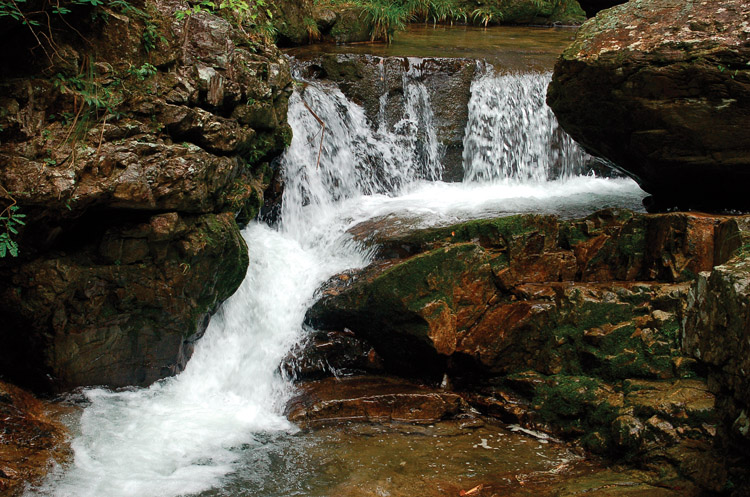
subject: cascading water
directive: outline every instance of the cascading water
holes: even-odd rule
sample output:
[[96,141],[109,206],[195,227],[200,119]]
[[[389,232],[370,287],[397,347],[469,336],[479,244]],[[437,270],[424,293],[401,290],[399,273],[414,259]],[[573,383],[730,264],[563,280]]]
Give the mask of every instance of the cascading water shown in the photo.
[[482,75],[472,83],[472,96],[469,106],[469,116],[464,139],[464,153],[465,181],[476,182],[498,181],[529,182],[542,182],[559,178],[571,178],[585,173],[585,153],[559,126],[554,115],[545,102],[547,87],[551,79],[551,73],[497,74],[491,68],[482,70]]
[[[481,77],[475,84],[467,142],[467,176],[473,181],[461,184],[449,184],[433,181],[440,176],[439,148],[430,119],[429,96],[406,74],[408,80],[403,118],[390,132],[384,125],[373,131],[361,108],[346,99],[337,89],[311,83],[290,100],[289,120],[295,137],[283,161],[285,184],[281,221],[275,229],[254,222],[243,231],[252,258],[247,277],[238,291],[214,317],[183,374],[157,383],[149,388],[117,392],[94,388],[84,392],[88,404],[83,412],[72,444],[76,458],[69,468],[58,468],[41,488],[29,489],[28,495],[164,497],[195,494],[224,486],[230,475],[246,475],[247,454],[263,454],[271,433],[294,433],[294,427],[280,414],[293,389],[278,373],[278,366],[291,347],[303,337],[303,317],[319,286],[334,273],[366,264],[369,255],[352,242],[345,230],[361,221],[386,214],[417,218],[425,225],[475,217],[538,210],[559,211],[563,205],[574,205],[584,211],[600,207],[599,202],[637,205],[642,194],[630,180],[604,180],[586,176],[549,182],[552,165],[561,157],[575,165],[575,153],[555,152],[554,161],[541,149],[554,148],[555,126],[540,100],[538,89],[546,76]],[[267,480],[275,478],[271,463],[253,462],[253,476],[242,476],[244,495],[279,495],[266,489]],[[491,143],[500,123],[523,123],[518,133],[505,134],[497,147]],[[490,182],[511,172],[518,179],[537,179],[534,184],[499,184]],[[321,160],[317,165],[321,128],[313,112],[326,123]],[[510,108],[530,100],[532,107],[519,112]]]

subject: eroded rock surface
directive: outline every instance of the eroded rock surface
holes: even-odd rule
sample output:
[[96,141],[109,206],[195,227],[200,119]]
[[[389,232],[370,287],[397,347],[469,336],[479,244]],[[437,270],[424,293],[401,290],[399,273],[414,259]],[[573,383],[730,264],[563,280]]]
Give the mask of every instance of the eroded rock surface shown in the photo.
[[395,378],[370,376],[342,378],[330,378],[306,383],[301,386],[302,391],[287,405],[286,414],[291,421],[303,427],[314,425],[355,421],[366,422],[405,422],[423,424],[429,424],[442,420],[454,418],[471,410],[462,397],[457,394],[428,388],[424,386]]
[[55,420],[48,405],[19,388],[0,381],[0,495],[8,496],[20,494],[28,483],[38,482],[44,475],[48,466],[54,462],[61,464],[72,455],[62,446],[67,434],[62,424]]
[[0,84],[0,208],[17,201],[26,223],[18,237],[20,257],[0,260],[0,309],[5,321],[0,336],[6,345],[0,352],[0,369],[19,382],[44,388],[99,384],[112,386],[143,385],[180,370],[190,355],[193,341],[203,333],[210,313],[239,286],[247,267],[247,251],[233,214],[240,212],[240,221],[254,218],[263,202],[263,191],[271,177],[268,162],[280,153],[292,135],[285,116],[292,83],[287,62],[276,48],[242,32],[226,20],[205,11],[178,20],[175,11],[184,7],[172,1],[136,2],[129,11],[105,6],[107,22],[80,20],[75,11],[70,17],[86,40],[68,30],[54,40],[61,57],[41,58],[33,67],[8,65]]
[[680,0],[645,0],[623,4],[602,12],[584,24],[573,43],[557,62],[547,101],[565,130],[592,153],[608,158],[666,205],[708,205],[721,208],[750,205],[746,190],[750,175],[750,94],[750,6],[745,0],[684,2]]
[[[603,210],[583,219],[565,221],[546,215],[522,215],[417,231],[390,229],[392,222],[352,228],[353,237],[378,248],[376,260],[370,267],[334,277],[324,288],[322,297],[307,314],[310,324],[349,332],[370,344],[383,359],[385,370],[450,385],[479,410],[508,422],[547,429],[586,448],[663,475],[662,482],[687,476],[699,490],[722,492],[729,475],[714,446],[723,394],[706,384],[706,363],[685,351],[682,331],[690,295],[695,289],[697,275],[727,261],[742,243],[746,219],[688,213],[641,215],[621,210]],[[732,356],[728,344],[715,347]]]

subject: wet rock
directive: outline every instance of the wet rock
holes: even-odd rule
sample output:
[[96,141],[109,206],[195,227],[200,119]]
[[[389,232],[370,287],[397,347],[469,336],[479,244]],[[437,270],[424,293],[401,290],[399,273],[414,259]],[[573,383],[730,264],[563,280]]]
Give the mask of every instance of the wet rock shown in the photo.
[[[246,222],[258,215],[271,174],[268,164],[288,143],[292,135],[285,119],[292,81],[287,61],[275,47],[245,33],[226,20],[205,10],[178,21],[174,11],[183,7],[175,2],[149,0],[142,7],[148,19],[133,9],[121,12],[115,6],[107,7],[109,25],[94,21],[78,27],[86,34],[70,40],[60,33],[60,49],[79,64],[53,61],[36,73],[27,66],[6,71],[0,81],[0,210],[15,201],[27,218],[18,238],[20,258],[0,260],[0,294],[6,297],[1,310],[7,319],[0,336],[8,344],[0,353],[0,371],[26,384],[49,387],[48,374],[55,388],[97,384],[114,386],[143,385],[180,370],[216,307],[236,289],[247,267],[246,246],[238,231],[234,213]],[[152,36],[154,46],[144,51],[143,40]]]
[[482,314],[494,292],[489,263],[485,253],[474,244],[458,244],[451,247],[436,249],[410,259],[394,267],[374,267],[363,274],[343,279],[332,280],[322,297],[309,311],[306,319],[316,327],[339,329],[346,327],[372,343],[389,368],[425,377],[438,377],[442,375],[445,359],[455,351],[458,335]]
[[286,415],[292,422],[303,427],[328,423],[351,421],[374,422],[404,422],[430,424],[440,420],[454,418],[470,409],[459,395],[431,389],[401,380],[385,377],[357,377],[355,378],[332,378],[308,383],[301,385],[302,393],[290,402],[286,409]]
[[21,389],[0,381],[0,495],[20,495],[26,485],[30,483],[37,483],[44,477],[53,461],[59,464],[66,462],[71,456],[65,444],[67,432],[63,425],[54,418],[54,406],[39,400]]
[[722,446],[728,453],[730,477],[738,489],[738,496],[750,489],[750,478],[746,470],[749,457],[750,427],[746,413],[750,411],[750,385],[746,372],[750,370],[749,354],[750,304],[750,262],[745,251],[747,233],[746,217],[729,220],[720,232],[728,237],[719,250],[724,257],[739,250],[738,254],[710,272],[701,273],[690,291],[683,340],[685,350],[700,362],[708,366],[709,385],[716,396],[720,420],[718,434]]
[[[430,358],[422,373],[440,376],[440,368],[481,370],[484,374],[506,374],[531,368],[546,374],[593,372],[607,378],[667,378],[694,373],[695,364],[680,355],[677,339],[683,304],[693,273],[713,266],[715,229],[723,219],[692,214],[636,215],[627,211],[605,210],[581,220],[561,221],[552,216],[526,215],[469,222],[443,228],[415,230],[395,219],[377,220],[350,230],[355,239],[378,248],[378,262],[367,270],[330,280],[323,297],[310,311],[307,318],[315,324],[341,330],[345,327],[370,341],[389,365],[416,375],[412,359],[391,343],[415,343],[408,349],[416,356]],[[444,258],[453,253],[472,254],[460,267],[442,267]],[[456,292],[456,283],[472,294],[472,298],[444,297]],[[455,275],[451,284],[436,272]],[[450,321],[460,313],[462,322],[455,326]],[[441,357],[452,357],[447,364]]]
[[363,107],[371,125],[375,129],[384,124],[390,132],[409,124],[409,120],[424,118],[424,116],[410,116],[405,113],[408,99],[420,98],[418,93],[423,86],[432,110],[437,140],[442,148],[443,181],[461,181],[463,177],[463,147],[464,129],[468,120],[468,105],[471,94],[471,85],[477,70],[477,61],[468,59],[416,58],[392,57],[384,58],[365,55],[328,55],[298,61],[306,75],[335,83],[348,98]]
[[299,346],[292,350],[282,365],[282,369],[288,375],[296,380],[303,380],[324,377],[332,375],[338,377],[367,372],[373,373],[383,371],[383,361],[371,345],[353,334],[346,331],[315,332]]
[[42,388],[64,389],[84,385],[106,385],[112,387],[147,385],[160,378],[179,372],[192,354],[193,343],[203,334],[211,312],[239,286],[244,277],[248,262],[247,250],[231,213],[219,215],[186,216],[171,213],[153,216],[140,223],[132,222],[106,228],[97,236],[87,233],[88,242],[73,253],[58,252],[3,271],[7,285],[0,291],[2,312],[7,322],[0,334],[5,345],[0,353],[0,366],[19,381]]
[[711,1],[687,5],[680,0],[650,0],[626,3],[601,12],[580,29],[573,45],[567,49],[558,61],[548,95],[548,102],[564,129],[588,150],[610,160],[666,205],[707,205],[720,208],[749,205],[745,189],[749,176],[750,139],[745,131],[750,125],[750,67],[746,64],[750,57],[749,30],[750,8],[744,0],[725,1],[719,9]]
[[[352,228],[354,238],[378,250],[375,262],[369,268],[336,276],[323,288],[323,298],[309,311],[308,321],[365,337],[383,357],[385,370],[437,380],[445,371],[466,401],[487,415],[552,432],[597,453],[626,461],[638,461],[652,472],[676,475],[685,462],[669,452],[692,444],[708,458],[717,456],[709,447],[717,431],[716,396],[708,390],[705,364],[683,351],[682,325],[696,275],[728,257],[743,239],[744,219],[688,213],[641,215],[619,210],[605,210],[577,220],[560,220],[552,216],[526,215],[474,221],[446,227],[415,230],[411,221],[389,217]],[[722,471],[697,472],[691,469],[693,484],[709,489],[714,484],[705,479]],[[481,298],[457,299],[455,284],[468,291],[470,281],[476,290],[470,293]],[[744,430],[750,423],[742,421],[736,424]]]

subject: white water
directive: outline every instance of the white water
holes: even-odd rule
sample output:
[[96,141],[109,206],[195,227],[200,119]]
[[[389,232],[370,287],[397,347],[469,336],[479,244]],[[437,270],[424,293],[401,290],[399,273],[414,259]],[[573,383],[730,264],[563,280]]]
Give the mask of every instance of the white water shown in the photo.
[[[83,413],[73,445],[76,461],[68,468],[61,468],[40,488],[27,491],[29,495],[135,497],[191,495],[222,485],[237,468],[243,452],[260,446],[259,433],[295,431],[281,414],[292,387],[277,374],[277,367],[291,346],[303,337],[302,319],[319,285],[336,272],[366,264],[369,257],[344,234],[349,227],[369,218],[390,214],[415,219],[420,224],[432,224],[512,212],[561,211],[587,212],[611,202],[635,207],[642,194],[631,180],[608,180],[584,176],[547,181],[546,177],[522,184],[479,182],[488,175],[475,174],[473,183],[449,184],[433,182],[441,167],[433,154],[415,153],[425,140],[417,138],[418,124],[429,123],[429,98],[416,85],[404,113],[403,124],[392,132],[370,129],[362,109],[347,101],[339,91],[311,86],[292,98],[289,117],[296,135],[283,163],[287,175],[281,224],[275,229],[254,222],[244,232],[252,262],[242,286],[214,318],[184,373],[148,388],[115,393],[95,388],[84,393],[90,403]],[[320,136],[318,123],[302,103],[302,97],[327,124],[320,164],[316,166]],[[530,178],[520,163],[525,152],[518,152],[515,169],[523,180]],[[522,140],[535,140],[548,132],[523,134]],[[536,150],[537,144],[517,143],[522,150]],[[482,112],[489,113],[488,104],[482,104]],[[492,157],[487,151],[483,168]],[[275,478],[272,473],[259,478]]]
[[560,178],[564,179],[585,174],[584,165],[586,154],[559,126],[553,113],[545,101],[547,87],[551,79],[551,73],[497,74],[489,67],[472,85],[472,98],[469,104],[469,116],[464,139],[464,153],[465,181],[474,182],[540,182]]

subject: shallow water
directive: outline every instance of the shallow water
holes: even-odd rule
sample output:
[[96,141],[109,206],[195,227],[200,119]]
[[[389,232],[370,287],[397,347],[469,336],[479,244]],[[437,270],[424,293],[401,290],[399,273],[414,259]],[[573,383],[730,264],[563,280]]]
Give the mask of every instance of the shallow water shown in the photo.
[[411,24],[406,31],[398,33],[390,46],[383,43],[333,44],[319,44],[293,48],[284,51],[290,55],[303,58],[316,55],[331,53],[367,54],[385,57],[436,57],[467,58],[485,60],[500,69],[507,71],[546,71],[551,69],[560,53],[573,41],[577,29],[568,27],[556,28],[544,28],[501,26],[484,28],[472,26],[419,24]]
[[562,444],[534,438],[500,426],[462,427],[459,421],[422,426],[393,424],[379,425],[352,424],[331,426],[289,436],[269,436],[263,443],[244,453],[242,469],[228,479],[223,489],[202,493],[202,497],[247,497],[259,495],[321,497],[414,497],[457,496],[461,490],[468,490],[481,484],[509,490],[527,484],[538,483],[591,466]]

